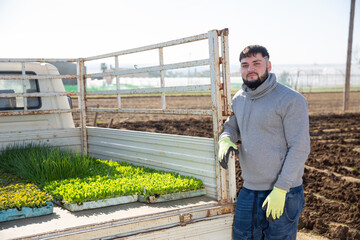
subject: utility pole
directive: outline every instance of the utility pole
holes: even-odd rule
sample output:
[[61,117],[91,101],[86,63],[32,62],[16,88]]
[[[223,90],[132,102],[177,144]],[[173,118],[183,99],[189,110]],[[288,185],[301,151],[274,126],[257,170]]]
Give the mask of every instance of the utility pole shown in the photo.
[[343,110],[345,111],[349,110],[350,89],[350,84],[351,64],[352,47],[353,31],[354,20],[355,4],[355,0],[351,0],[350,20],[349,27],[348,43],[347,56],[346,71],[345,82],[344,97],[344,101]]

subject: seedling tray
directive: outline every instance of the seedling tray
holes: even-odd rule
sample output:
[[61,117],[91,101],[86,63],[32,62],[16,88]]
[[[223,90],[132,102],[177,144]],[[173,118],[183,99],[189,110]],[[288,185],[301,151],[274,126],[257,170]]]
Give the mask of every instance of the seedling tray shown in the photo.
[[22,210],[19,211],[18,209],[14,208],[9,209],[0,211],[0,222],[2,222],[20,219],[34,217],[51,214],[53,213],[53,203],[51,202],[46,202],[47,205],[42,207],[37,208],[23,207],[22,206]]
[[113,198],[103,199],[101,200],[84,202],[83,204],[79,205],[76,203],[63,203],[57,200],[54,200],[54,203],[72,212],[85,210],[89,209],[93,209],[111,206],[116,205],[124,204],[138,201],[138,196],[136,195],[130,195],[128,196],[124,196]]
[[190,191],[183,191],[185,192],[167,194],[159,196],[149,196],[139,195],[138,200],[139,202],[150,203],[154,203],[165,202],[170,201],[177,200],[181,199],[194,197],[201,196],[205,195],[206,193],[205,189],[198,189],[200,190]]

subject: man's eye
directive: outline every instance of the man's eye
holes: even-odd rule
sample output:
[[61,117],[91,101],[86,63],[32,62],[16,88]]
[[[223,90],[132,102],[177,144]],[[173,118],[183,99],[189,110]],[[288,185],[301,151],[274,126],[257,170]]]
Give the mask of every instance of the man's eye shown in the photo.
[[242,65],[242,68],[248,68],[248,65]]

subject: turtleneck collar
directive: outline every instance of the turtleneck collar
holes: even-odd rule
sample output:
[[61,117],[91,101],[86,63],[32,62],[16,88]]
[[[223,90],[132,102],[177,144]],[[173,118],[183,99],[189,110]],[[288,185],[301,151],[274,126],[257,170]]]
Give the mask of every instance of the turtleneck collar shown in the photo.
[[257,88],[253,90],[254,89],[251,89],[244,84],[242,86],[243,93],[249,98],[253,100],[258,99],[264,96],[270,92],[276,87],[277,83],[275,74],[271,73],[269,73],[269,75],[267,79]]

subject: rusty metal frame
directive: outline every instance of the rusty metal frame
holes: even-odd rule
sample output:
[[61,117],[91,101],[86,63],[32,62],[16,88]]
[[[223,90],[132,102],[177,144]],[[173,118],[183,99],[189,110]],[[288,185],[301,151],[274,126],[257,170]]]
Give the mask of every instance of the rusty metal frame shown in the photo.
[[[209,50],[210,64],[211,86],[212,109],[213,127],[214,143],[215,161],[218,162],[218,145],[217,143],[219,139],[222,115],[221,117],[221,108],[220,104],[221,102],[220,83],[219,52],[218,35],[216,31],[209,31]],[[221,180],[221,169],[219,164],[215,164],[215,171],[217,182],[216,186],[217,186],[218,199],[216,200],[223,202],[225,201],[224,197],[225,197],[222,191],[223,183]]]
[[[232,98],[231,96],[230,73],[229,51],[228,36],[229,32],[228,29],[225,29],[220,32],[221,38],[221,49],[222,55],[221,59],[222,73],[222,79],[223,81],[221,87],[223,91],[222,97],[223,113],[222,111],[223,118],[232,115],[231,102]],[[231,153],[229,157],[230,157],[227,173],[223,178],[226,178],[227,186],[229,187],[228,192],[228,201],[232,203],[236,201],[236,181],[235,158],[235,154]]]

